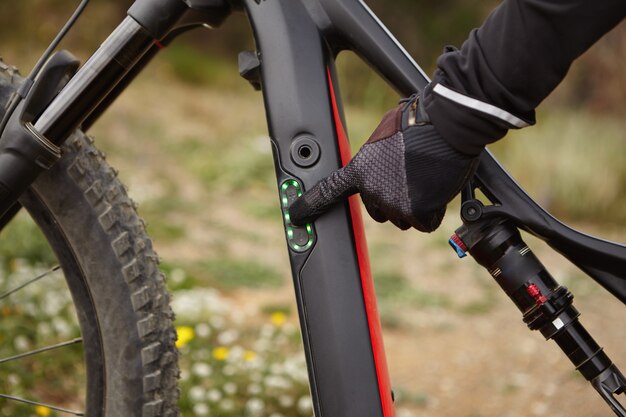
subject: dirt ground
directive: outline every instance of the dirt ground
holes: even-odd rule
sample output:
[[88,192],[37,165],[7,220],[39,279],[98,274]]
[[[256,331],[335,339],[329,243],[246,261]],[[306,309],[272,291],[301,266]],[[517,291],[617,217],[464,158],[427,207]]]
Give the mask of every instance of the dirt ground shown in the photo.
[[[465,416],[469,417],[522,416],[608,416],[612,413],[588,382],[578,374],[565,356],[552,341],[545,341],[538,332],[532,332],[521,322],[521,315],[502,292],[489,292],[491,307],[485,313],[471,314],[455,309],[402,306],[396,312],[402,324],[394,328],[383,328],[385,346],[392,385],[401,398],[398,416]],[[614,361],[622,367],[626,366],[626,327],[624,323],[624,305],[608,296],[593,283],[583,282],[576,285],[581,287],[584,295],[576,298],[575,304],[582,314],[581,321]],[[476,286],[476,273],[482,273],[485,280],[492,278],[486,273],[466,265],[457,267],[449,273],[435,272],[413,277],[422,287],[426,281],[459,304],[468,301],[485,293],[471,290]],[[241,290],[232,296],[245,305],[255,304],[259,306],[280,300],[291,303],[292,289],[287,285],[281,292]],[[566,263],[557,257],[544,253],[557,270],[568,270]],[[454,254],[438,251],[424,257],[446,256],[449,262],[456,262]],[[409,269],[420,269],[409,251],[405,255],[413,260],[405,266]],[[407,236],[407,240],[421,241],[415,236]],[[468,265],[472,260],[457,261]]]

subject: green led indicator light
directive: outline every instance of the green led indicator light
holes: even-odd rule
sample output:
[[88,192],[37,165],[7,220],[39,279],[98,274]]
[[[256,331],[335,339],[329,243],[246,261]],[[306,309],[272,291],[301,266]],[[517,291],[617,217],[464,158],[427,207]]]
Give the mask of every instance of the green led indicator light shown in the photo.
[[[293,226],[288,209],[290,201],[294,194],[298,197],[303,196],[302,186],[296,179],[287,179],[280,186],[280,198],[285,225],[285,229],[289,247],[296,252],[303,252],[311,248],[315,241],[315,234],[313,230],[312,224],[308,224],[302,228]],[[300,239],[304,237],[301,233],[305,227],[307,235],[306,234],[307,239],[304,245],[297,244],[295,241],[303,242]]]

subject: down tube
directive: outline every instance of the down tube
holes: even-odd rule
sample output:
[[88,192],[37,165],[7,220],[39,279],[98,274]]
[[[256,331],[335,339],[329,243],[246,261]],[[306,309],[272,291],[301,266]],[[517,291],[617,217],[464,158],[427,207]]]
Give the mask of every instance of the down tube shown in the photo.
[[[379,322],[358,204],[354,201],[337,206],[314,223],[315,243],[300,253],[288,246],[316,417],[390,417],[394,415]],[[307,189],[349,160],[349,149],[343,125],[332,60],[315,25],[300,2],[290,1],[262,1],[248,0],[245,6],[254,31],[261,63],[261,77],[269,130],[273,145],[278,189],[286,180],[296,179]],[[316,163],[298,164],[292,154],[292,145],[303,137],[313,141],[313,148],[320,147]]]

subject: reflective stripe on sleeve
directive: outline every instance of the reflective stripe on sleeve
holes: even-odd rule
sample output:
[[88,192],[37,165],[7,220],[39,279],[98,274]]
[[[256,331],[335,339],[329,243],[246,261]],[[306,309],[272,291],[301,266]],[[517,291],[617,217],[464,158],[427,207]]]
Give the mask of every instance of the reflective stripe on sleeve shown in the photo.
[[432,91],[441,96],[466,107],[474,109],[504,121],[517,128],[523,128],[529,126],[529,123],[498,107],[464,95],[452,90],[441,84],[436,84]]

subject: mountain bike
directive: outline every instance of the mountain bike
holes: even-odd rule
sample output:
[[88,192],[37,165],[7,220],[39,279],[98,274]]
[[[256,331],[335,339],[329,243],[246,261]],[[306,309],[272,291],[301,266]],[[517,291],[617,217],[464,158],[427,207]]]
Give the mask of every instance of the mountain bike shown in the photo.
[[[88,2],[83,2],[28,77],[22,79],[9,64],[0,65],[0,100],[3,104],[0,146],[0,224],[5,228],[18,219],[23,208],[30,214],[49,243],[58,264],[24,283],[2,290],[0,300],[15,296],[31,283],[62,272],[76,311],[80,336],[0,359],[0,368],[18,360],[31,359],[41,352],[82,344],[85,368],[78,390],[84,398],[76,404],[57,398],[57,403],[28,398],[16,393],[0,393],[2,400],[32,404],[75,415],[100,416],[176,416],[177,354],[168,297],[151,243],[123,186],[85,132],[163,47],[188,30],[198,27],[218,28],[233,12],[245,12],[252,27],[257,50],[239,54],[240,74],[263,93],[286,243],[290,260],[315,416],[365,417],[394,416],[394,407],[359,205],[353,196],[311,224],[299,227],[290,222],[289,205],[316,182],[350,160],[350,152],[334,60],[341,50],[353,50],[404,97],[424,88],[429,78],[362,0],[136,0],[121,23],[82,67],[68,51],[52,52]],[[522,240],[519,229],[541,238],[620,300],[626,303],[626,247],[583,234],[562,224],[537,205],[503,169],[489,151],[483,152],[477,174],[462,193],[461,226],[449,242],[461,257],[468,253],[485,267],[522,313],[527,326],[554,341],[618,416],[626,416],[626,411],[617,398],[626,390],[626,379],[580,323],[569,290],[557,283]],[[12,315],[10,311],[2,316],[3,323]]]

